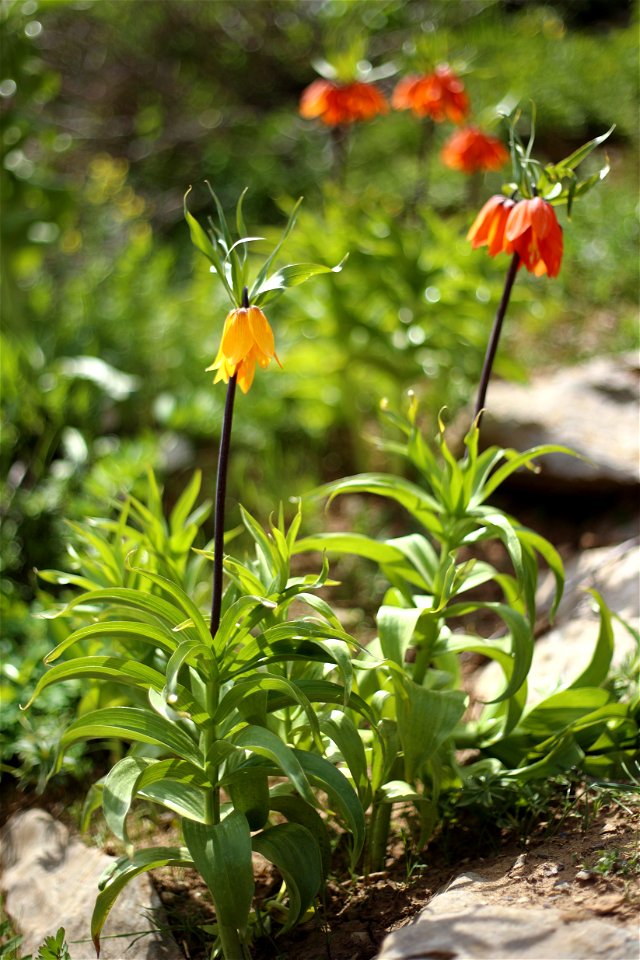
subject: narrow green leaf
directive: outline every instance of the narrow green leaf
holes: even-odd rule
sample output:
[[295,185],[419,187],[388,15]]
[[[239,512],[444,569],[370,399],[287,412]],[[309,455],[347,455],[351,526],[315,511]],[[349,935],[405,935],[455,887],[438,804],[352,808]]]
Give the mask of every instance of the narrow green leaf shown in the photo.
[[402,562],[403,554],[399,549],[387,543],[375,540],[365,535],[359,534],[333,533],[322,533],[301,538],[294,544],[293,553],[297,554],[312,551],[324,551],[357,556],[374,561],[380,564],[385,563]]
[[594,598],[598,606],[600,617],[600,628],[595,648],[590,662],[580,675],[571,684],[569,689],[576,689],[599,686],[606,681],[614,651],[614,636],[612,627],[611,612],[601,595],[595,590],[589,591]]
[[271,253],[266,260],[259,272],[254,283],[251,288],[249,295],[250,302],[255,303],[254,299],[257,292],[267,276],[272,264],[294,226],[299,208],[302,202],[303,197],[300,197],[295,204],[290,215],[284,230],[278,242]]
[[282,823],[264,830],[252,838],[252,848],[275,865],[281,874],[286,884],[289,901],[288,918],[281,932],[286,932],[297,923],[312,903],[322,884],[323,875],[321,854],[314,837],[305,827],[298,823]]
[[177,535],[182,531],[187,523],[188,518],[200,491],[202,475],[200,470],[195,470],[189,482],[181,494],[171,512],[169,519],[170,530],[172,535]]
[[378,633],[381,647],[384,657],[394,662],[400,666],[404,665],[406,652],[412,644],[413,638],[417,623],[424,611],[416,608],[406,608],[387,606],[383,605],[378,611],[377,618]]
[[[100,950],[100,935],[106,919],[115,901],[126,884],[136,876],[151,869],[167,866],[193,866],[193,860],[188,850],[181,847],[153,847],[137,851],[132,858],[123,857],[118,860],[106,883],[101,884],[101,889],[96,900],[91,920],[91,935],[98,957]],[[131,918],[134,923],[137,918]]]
[[202,766],[202,758],[199,750],[194,741],[185,731],[149,710],[131,707],[113,707],[92,711],[75,720],[66,730],[60,741],[60,753],[56,767],[56,771],[60,769],[64,750],[71,744],[80,740],[115,737],[120,739],[152,744],[173,753],[197,766]]
[[556,166],[573,170],[595,149],[610,137],[616,125],[614,123],[605,133],[589,141],[583,145],[564,159],[558,162]]
[[300,751],[292,750],[274,733],[267,729],[252,725],[248,725],[232,736],[232,740],[235,746],[241,747],[274,762],[291,782],[303,798],[313,805],[317,804],[316,799],[310,788],[309,782],[300,761]]
[[351,862],[354,866],[361,853],[365,837],[365,822],[363,808],[353,788],[341,771],[328,761],[321,757],[305,751],[293,750],[294,754],[308,777],[325,791],[331,800],[337,807],[353,837]]
[[339,264],[333,267],[315,263],[301,263],[286,265],[261,283],[260,287],[256,289],[252,296],[252,302],[257,305],[261,305],[273,299],[291,287],[303,284],[309,279],[319,274],[334,273],[340,272],[344,263],[344,259]]
[[429,530],[437,534],[442,532],[442,525],[437,515],[442,511],[442,505],[417,485],[400,477],[376,473],[367,473],[350,477],[324,485],[313,492],[313,498],[329,497],[329,502],[339,495],[350,493],[369,493],[394,500],[402,506]]
[[517,732],[526,732],[529,736],[542,740],[559,733],[581,719],[590,712],[606,705],[611,696],[608,691],[598,687],[581,686],[577,688],[573,687],[554,694],[534,706],[521,720]]
[[117,640],[141,640],[170,654],[178,645],[177,637],[170,629],[158,627],[148,624],[125,620],[110,620],[100,623],[91,623],[87,626],[76,630],[67,637],[45,657],[45,663],[51,663],[77,643],[98,639],[102,641]]
[[502,450],[502,454],[508,460],[492,474],[489,479],[477,493],[471,505],[474,506],[487,500],[500,485],[513,473],[520,468],[538,469],[533,462],[540,457],[555,453],[561,453],[569,456],[580,457],[576,452],[562,445],[546,444],[534,447],[522,453],[512,450]]
[[[325,821],[315,809],[300,797],[291,794],[279,793],[272,793],[270,801],[270,808],[281,814],[290,822],[299,824],[307,829],[313,837],[321,857],[323,880],[328,876],[331,864],[331,845]],[[280,785],[273,790],[282,789]]]
[[[496,703],[509,698],[515,694],[526,680],[530,669],[533,653],[533,635],[531,626],[525,617],[516,610],[505,604],[489,602],[472,602],[455,604],[446,609],[449,618],[475,613],[482,609],[491,610],[503,620],[509,632],[510,651],[513,661],[513,672],[506,688],[499,697],[494,698],[490,703]],[[495,640],[487,641],[487,648],[495,644]]]
[[211,787],[203,789],[190,784],[174,780],[166,780],[143,788],[139,788],[137,792],[142,797],[156,803],[177,814],[183,821],[190,820],[205,824],[207,817],[207,805],[206,794]]
[[254,890],[251,835],[246,818],[241,813],[233,812],[218,824],[207,825],[190,820],[182,822],[184,839],[196,867],[207,884],[213,899],[218,923],[244,933],[247,927]]
[[92,657],[79,657],[52,667],[39,680],[31,698],[24,708],[26,710],[41,693],[45,689],[55,683],[73,679],[100,679],[135,687],[145,691],[149,689],[162,690],[165,682],[163,675],[154,669],[140,662],[116,657],[94,656]]
[[345,714],[339,711],[332,711],[330,718],[321,720],[320,725],[322,733],[329,737],[337,747],[353,778],[359,798],[365,810],[371,801],[371,787],[368,772],[366,756],[362,740],[359,732],[353,721]]
[[110,829],[118,839],[125,843],[129,843],[126,827],[126,819],[135,794],[135,785],[141,773],[154,760],[135,757],[125,757],[113,766],[104,780],[102,802],[105,819]]
[[407,677],[401,679],[394,677],[397,694],[396,699],[396,712],[400,739],[404,755],[405,780],[411,782],[418,776],[422,767],[452,734],[465,709],[467,696],[462,691],[444,691],[428,690],[416,684]]

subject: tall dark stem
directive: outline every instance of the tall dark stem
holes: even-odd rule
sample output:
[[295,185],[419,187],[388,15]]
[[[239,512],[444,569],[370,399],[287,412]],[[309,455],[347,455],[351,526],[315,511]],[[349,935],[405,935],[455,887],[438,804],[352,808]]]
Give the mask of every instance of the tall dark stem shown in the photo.
[[229,380],[225,405],[217,468],[214,526],[213,591],[210,630],[212,637],[216,635],[220,622],[222,595],[224,533],[225,504],[230,442],[233,414],[233,408],[238,374],[234,374]]
[[[233,412],[237,381],[237,371],[229,379],[225,404],[217,468],[214,522],[213,592],[210,626],[210,632],[213,638],[219,629],[222,598],[224,536],[226,491]],[[243,291],[243,308],[249,308],[248,291],[246,286]]]
[[479,387],[474,416],[479,427],[483,409],[485,405],[486,395],[503,323],[520,261],[519,253],[515,252],[508,271],[500,303],[498,307],[486,353]]

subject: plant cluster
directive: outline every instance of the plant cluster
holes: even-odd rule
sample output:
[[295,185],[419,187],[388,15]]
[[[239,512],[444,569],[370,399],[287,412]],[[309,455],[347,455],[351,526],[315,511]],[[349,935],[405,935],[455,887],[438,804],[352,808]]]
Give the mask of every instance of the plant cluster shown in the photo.
[[[604,54],[601,37],[566,29],[571,12],[533,5],[513,16],[485,2],[328,4],[244,4],[223,0],[215,4],[63,3],[4,3],[8,79],[0,83],[3,194],[13,212],[2,219],[4,284],[2,489],[2,770],[43,787],[49,769],[89,781],[98,755],[110,768],[86,798],[85,826],[99,805],[124,854],[103,882],[92,923],[95,941],[115,897],[133,875],[162,863],[196,866],[210,887],[217,918],[212,949],[238,960],[259,932],[287,929],[314,910],[330,868],[361,872],[381,866],[396,815],[410,811],[406,842],[418,850],[441,825],[476,811],[506,825],[541,803],[541,777],[636,778],[637,662],[611,676],[611,616],[600,597],[601,630],[589,662],[572,684],[536,705],[526,697],[538,563],[552,567],[560,595],[563,568],[552,545],[490,503],[513,470],[534,468],[545,451],[482,450],[480,417],[491,372],[523,377],[516,343],[526,337],[543,358],[556,345],[569,353],[627,346],[635,337],[636,278],[626,253],[637,232],[623,166],[635,125],[629,79],[635,69],[635,32],[611,29]],[[372,643],[351,635],[330,604],[329,557],[348,557],[359,583],[383,593]],[[514,173],[498,194],[506,142],[485,133],[514,103],[494,105],[497,74],[505,88],[541,101],[538,144],[571,141],[560,164],[535,157],[524,118],[513,115],[508,139]],[[610,122],[616,118],[617,189],[594,191],[581,209],[583,245],[564,234],[556,215],[606,176],[606,166],[579,179],[575,169],[605,137],[571,148]],[[384,519],[333,535],[319,532],[321,503],[350,494],[390,506],[405,534],[386,535]],[[182,842],[169,848],[133,849],[129,815],[150,803],[166,809],[182,824]],[[499,663],[504,679],[491,704],[470,702],[460,657],[480,653]],[[395,439],[380,441],[375,474],[363,439],[382,399],[412,384],[418,392],[403,413],[384,412]],[[436,411],[466,405],[480,377],[475,416],[460,456]],[[264,912],[253,899],[252,851],[265,855],[284,882]],[[204,187],[191,194],[180,223],[180,192],[206,169],[223,192],[205,221]],[[610,318],[596,340],[565,333],[596,302]],[[347,47],[301,97],[319,34],[324,50]],[[247,182],[262,227],[249,233],[240,197],[232,226],[223,214]],[[220,443],[215,503],[200,502],[200,465],[208,478],[213,441]],[[303,499],[307,528],[276,505],[347,472]],[[500,252],[512,260],[487,352],[488,313],[501,296]],[[509,349],[496,352],[508,304],[519,312]],[[278,297],[314,277],[313,296]],[[312,196],[303,208],[288,199],[292,188]],[[508,15],[510,57],[498,42]],[[272,222],[283,209],[289,220],[281,237]],[[487,637],[479,624],[489,616],[500,635]],[[486,189],[489,200],[463,240]],[[293,263],[277,266],[285,240]],[[59,931],[48,952],[66,952]]]
[[[540,557],[551,568],[556,582],[555,611],[565,583],[561,559],[550,542],[489,502],[511,474],[565,448],[545,445],[524,452],[480,445],[481,402],[458,456],[452,450],[440,417],[434,444],[424,436],[414,396],[405,413],[384,412],[399,438],[381,441],[383,451],[406,460],[416,478],[370,472],[327,483],[313,494],[318,500],[356,493],[381,497],[407,512],[410,534],[387,538],[348,532],[300,536],[301,505],[288,524],[281,506],[266,527],[241,507],[241,526],[254,545],[250,557],[237,556],[226,520],[226,495],[236,388],[249,393],[257,370],[277,359],[275,337],[262,307],[316,275],[342,269],[297,262],[274,270],[274,260],[295,222],[295,207],[281,238],[257,272],[252,269],[242,196],[236,208],[236,239],[214,192],[215,215],[205,229],[184,205],[190,234],[231,301],[212,371],[227,386],[218,460],[212,541],[195,547],[212,504],[197,504],[202,479],[196,473],[166,518],[159,488],[150,471],[145,497],[126,496],[113,515],[78,528],[72,573],[41,572],[47,582],[76,589],[44,615],[69,627],[46,661],[53,666],[40,678],[32,700],[61,681],[90,682],[98,694],[89,710],[80,712],[62,735],[54,770],[62,768],[67,750],[80,741],[106,738],[124,743],[123,754],[86,797],[85,824],[99,805],[125,852],[102,879],[91,923],[97,951],[102,927],[116,898],[132,877],[159,866],[196,867],[207,884],[216,910],[214,951],[229,960],[247,957],[256,927],[252,852],[259,852],[282,876],[287,901],[270,915],[287,931],[312,910],[329,872],[334,847],[346,844],[350,871],[372,871],[383,866],[396,808],[415,810],[415,848],[421,849],[442,820],[445,805],[489,805],[511,790],[573,771],[600,777],[631,776],[640,710],[636,694],[620,699],[608,679],[613,650],[611,612],[594,592],[602,625],[591,657],[574,681],[537,704],[528,702],[527,687],[536,619],[535,598]],[[529,197],[531,171],[540,169],[513,131],[514,174],[524,199],[510,202],[521,217],[499,229],[514,255],[487,354],[481,393],[486,384],[518,265],[538,274],[540,257],[552,276],[544,253],[552,204],[587,192],[604,174],[578,185],[574,168],[603,138],[593,141],[567,160],[536,174],[535,197]],[[324,595],[332,553],[374,561],[389,586],[377,615],[377,637],[365,647],[346,631]],[[183,845],[134,849],[127,830],[128,813],[139,799],[163,806],[180,821]],[[505,680],[489,703],[471,705],[461,672],[461,654],[481,654],[498,663]],[[502,627],[489,639],[472,626],[486,612]],[[496,566],[485,558],[490,544],[500,544],[508,566]],[[320,551],[320,572],[301,572],[300,561]],[[489,585],[498,599],[478,599],[478,589]],[[472,762],[461,763],[460,750],[471,751]],[[212,565],[212,589],[204,577]]]

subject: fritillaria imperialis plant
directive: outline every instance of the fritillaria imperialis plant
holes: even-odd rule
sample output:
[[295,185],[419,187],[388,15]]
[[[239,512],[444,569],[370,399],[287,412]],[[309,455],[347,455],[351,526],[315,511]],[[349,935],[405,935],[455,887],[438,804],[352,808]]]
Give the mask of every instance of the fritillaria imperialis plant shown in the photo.
[[317,120],[330,129],[333,154],[333,167],[334,175],[338,181],[342,180],[346,172],[349,130],[353,125],[389,113],[389,104],[375,81],[389,75],[393,68],[385,66],[374,69],[365,58],[366,48],[364,39],[359,39],[345,50],[332,56],[332,62],[317,60],[312,63],[319,77],[302,91],[298,112],[303,119]]
[[[224,324],[218,355],[210,368],[228,387],[219,456],[213,548],[194,553],[191,546],[210,507],[194,508],[201,481],[195,476],[165,522],[159,491],[150,475],[148,503],[130,497],[120,506],[118,519],[97,521],[81,533],[85,550],[75,551],[76,574],[44,573],[45,579],[77,586],[82,592],[53,614],[73,621],[68,635],[47,658],[50,663],[68,655],[45,674],[34,695],[54,683],[70,679],[100,681],[101,694],[122,686],[131,696],[82,713],[61,738],[57,770],[69,745],[99,736],[136,744],[91,793],[89,809],[101,800],[107,822],[127,850],[103,879],[92,918],[92,937],[98,951],[103,924],[120,891],[135,875],[161,865],[195,866],[208,885],[215,906],[217,943],[227,960],[248,956],[249,924],[254,890],[252,852],[257,850],[278,867],[286,885],[285,930],[304,914],[321,888],[329,866],[328,822],[317,814],[319,787],[352,837],[352,864],[356,863],[364,842],[364,815],[357,792],[344,774],[323,756],[328,742],[342,742],[340,719],[320,724],[315,704],[331,704],[331,713],[369,708],[352,693],[350,645],[359,646],[344,631],[328,605],[314,594],[327,580],[326,563],[319,575],[293,576],[289,568],[301,514],[287,528],[281,515],[266,531],[244,510],[243,525],[255,544],[256,559],[244,563],[225,556],[224,504],[235,386],[248,392],[256,369],[277,360],[273,334],[261,308],[288,288],[330,268],[317,264],[293,264],[271,272],[273,261],[294,223],[296,205],[280,242],[251,281],[247,261],[248,236],[243,223],[242,197],[235,211],[239,237],[234,243],[222,209],[213,193],[219,223],[206,232],[184,206],[193,243],[208,259],[233,304]],[[178,814],[185,846],[133,850],[127,834],[127,814],[137,796],[158,804]],[[207,621],[202,610],[201,564],[211,559],[214,567],[211,615]],[[309,613],[290,620],[292,602]],[[223,566],[228,578],[223,591]]]
[[[439,794],[460,780],[454,751],[459,746],[483,748],[509,734],[520,717],[526,698],[526,679],[532,658],[538,555],[542,556],[556,577],[556,606],[564,586],[562,564],[557,552],[546,540],[487,502],[503,482],[523,465],[532,468],[537,457],[553,452],[571,453],[566,448],[548,445],[522,452],[494,447],[479,453],[479,427],[474,423],[465,439],[465,454],[458,461],[449,449],[440,420],[436,453],[422,436],[417,419],[418,407],[413,397],[406,418],[385,410],[384,417],[403,435],[403,442],[381,442],[382,448],[406,458],[420,478],[417,483],[390,474],[362,474],[328,484],[316,493],[330,498],[353,493],[378,495],[402,507],[420,531],[384,541],[352,533],[322,534],[301,539],[294,549],[354,555],[376,562],[390,585],[377,617],[378,637],[365,651],[370,661],[357,670],[354,688],[375,713],[377,736],[363,730],[372,775],[373,800],[368,837],[369,868],[379,870],[384,861],[393,803],[414,803],[421,825],[417,842],[420,847],[436,824]],[[468,702],[461,681],[459,653],[479,653],[498,662],[505,676],[504,688],[472,729],[461,721]],[[488,611],[503,624],[505,634],[489,639],[470,633],[455,633],[451,623]],[[511,573],[498,570],[476,552],[490,541],[500,543],[510,561]],[[491,582],[496,585],[503,599],[490,601],[472,599],[471,590]],[[371,656],[380,660],[371,666]]]
[[481,417],[496,352],[513,285],[520,267],[537,276],[556,277],[560,270],[563,253],[563,233],[555,212],[555,207],[566,204],[569,217],[574,200],[588,192],[594,185],[606,177],[609,171],[608,163],[581,182],[576,175],[576,169],[591,152],[608,138],[614,128],[585,144],[559,162],[545,165],[532,156],[535,137],[534,123],[526,147],[516,130],[521,114],[516,113],[510,123],[510,142],[513,180],[504,186],[502,194],[492,196],[482,207],[468,233],[468,238],[474,248],[486,246],[491,257],[505,252],[512,257],[488,346],[475,408],[476,417]]

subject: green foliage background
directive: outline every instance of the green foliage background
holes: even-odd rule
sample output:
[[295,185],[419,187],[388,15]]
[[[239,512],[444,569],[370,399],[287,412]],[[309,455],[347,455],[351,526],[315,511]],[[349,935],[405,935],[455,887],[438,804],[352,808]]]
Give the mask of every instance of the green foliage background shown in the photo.
[[379,399],[412,386],[434,414],[445,403],[455,412],[472,396],[506,264],[471,251],[464,238],[479,201],[500,187],[500,175],[489,175],[471,191],[465,177],[442,168],[437,151],[452,127],[438,128],[424,179],[428,195],[411,214],[417,174],[418,123],[408,114],[393,113],[354,130],[344,185],[333,182],[328,131],[297,116],[298,95],[315,76],[311,62],[364,35],[371,64],[393,63],[397,72],[382,83],[388,94],[397,76],[447,60],[463,75],[477,122],[494,126],[498,109],[533,100],[537,106],[537,144],[543,156],[554,159],[613,124],[610,179],[579,205],[565,231],[566,252],[559,280],[518,279],[497,373],[521,378],[534,367],[634,346],[637,296],[637,8],[629,2],[518,3],[499,0],[337,0],[184,3],[177,0],[4,0],[1,10],[3,76],[0,80],[2,155],[2,478],[3,684],[9,704],[4,758],[14,757],[24,721],[13,708],[24,692],[24,659],[56,642],[28,613],[42,605],[33,569],[59,565],[65,537],[63,519],[89,516],[124,489],[134,489],[148,465],[166,475],[170,489],[198,464],[210,492],[223,397],[204,370],[214,356],[227,307],[204,259],[193,251],[182,215],[182,194],[193,183],[193,212],[204,216],[209,198],[202,180],[209,178],[228,209],[249,185],[246,213],[251,232],[271,240],[299,195],[306,199],[285,261],[303,260],[337,263],[348,251],[350,258],[342,274],[314,280],[304,291],[278,302],[269,313],[284,369],[258,373],[255,385],[237,409],[230,497],[265,518],[279,501],[346,473],[375,466],[364,435],[374,430]]

